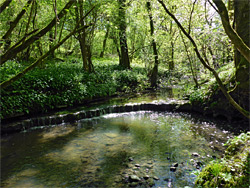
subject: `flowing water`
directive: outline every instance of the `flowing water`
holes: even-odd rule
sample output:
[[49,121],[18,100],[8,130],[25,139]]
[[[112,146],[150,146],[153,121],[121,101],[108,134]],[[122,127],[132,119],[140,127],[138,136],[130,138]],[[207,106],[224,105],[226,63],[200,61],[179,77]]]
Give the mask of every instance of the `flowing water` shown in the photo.
[[164,112],[139,111],[126,113],[110,114],[95,118],[81,120],[73,124],[66,124],[39,129],[24,133],[20,133],[7,136],[1,138],[1,187],[16,187],[20,188],[37,187],[132,187],[194,187],[194,183],[197,173],[210,161],[221,156],[223,149],[223,144],[232,136],[230,132],[224,130],[214,123],[210,123],[203,120],[194,119],[188,114]]

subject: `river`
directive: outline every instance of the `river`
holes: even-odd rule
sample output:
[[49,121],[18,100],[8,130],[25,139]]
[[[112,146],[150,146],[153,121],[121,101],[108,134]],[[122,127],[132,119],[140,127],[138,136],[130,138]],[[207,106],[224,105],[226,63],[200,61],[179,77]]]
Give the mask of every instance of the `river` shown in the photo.
[[[212,122],[199,117],[194,117],[190,114],[186,113],[142,111],[137,112],[117,113],[108,114],[98,117],[80,120],[70,124],[66,123],[59,125],[52,125],[48,127],[40,128],[25,132],[12,134],[1,138],[1,187],[87,187],[183,187],[194,187],[194,182],[197,175],[202,168],[209,162],[222,156],[224,148],[224,144],[233,134],[228,130],[223,129],[220,122]],[[140,100],[151,100],[156,99],[158,95],[141,97]],[[225,121],[223,127],[227,127]],[[134,102],[139,100],[131,99]]]

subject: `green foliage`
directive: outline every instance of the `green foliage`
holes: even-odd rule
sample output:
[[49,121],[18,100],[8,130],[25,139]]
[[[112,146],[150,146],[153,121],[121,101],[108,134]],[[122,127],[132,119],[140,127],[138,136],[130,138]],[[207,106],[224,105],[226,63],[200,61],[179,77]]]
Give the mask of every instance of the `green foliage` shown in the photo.
[[205,93],[204,93],[199,90],[192,90],[194,91],[190,94],[189,99],[192,103],[199,102],[203,102],[204,101]]
[[196,186],[207,187],[235,187],[248,187],[250,182],[249,181],[249,176],[250,154],[250,132],[246,132],[248,133],[243,133],[229,140],[226,144],[228,147],[225,152],[225,157],[219,161],[212,161],[209,165],[204,168],[198,177],[196,181]]
[[[200,103],[209,102],[210,98],[220,90],[218,84],[213,76],[208,74],[202,74],[201,77],[201,81],[200,79],[199,83],[205,82],[199,87],[201,88],[195,88],[192,86],[187,87],[185,91],[186,95],[188,96],[190,101],[193,103]],[[235,87],[234,86],[233,82],[235,75],[235,71],[233,67],[233,63],[231,62],[224,66],[220,67],[217,71],[218,72],[221,79],[226,87],[230,90]],[[217,102],[218,101],[212,101],[210,105],[210,107],[216,106]]]
[[[110,60],[100,60],[96,59],[94,62],[95,66],[95,73],[88,73],[83,71],[81,62],[75,58],[73,62],[70,58],[67,62],[51,62],[43,68],[37,68],[32,71],[2,91],[1,95],[1,117],[3,118],[14,114],[25,113],[31,113],[44,112],[62,106],[70,106],[82,103],[86,100],[98,97],[110,96],[115,94],[118,92],[129,92],[143,90],[149,85],[146,73],[141,67],[136,67],[132,70],[123,70],[117,64]],[[17,62],[8,62],[1,67],[1,82],[23,69],[23,65]]]

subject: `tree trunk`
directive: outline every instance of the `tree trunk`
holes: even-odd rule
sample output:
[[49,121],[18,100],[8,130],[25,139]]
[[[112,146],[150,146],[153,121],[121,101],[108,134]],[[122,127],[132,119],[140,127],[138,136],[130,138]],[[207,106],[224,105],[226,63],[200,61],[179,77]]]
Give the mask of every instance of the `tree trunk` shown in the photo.
[[24,14],[26,13],[27,9],[31,3],[32,1],[33,0],[28,0],[28,1],[22,9],[20,13],[17,16],[14,21],[10,22],[10,27],[3,37],[2,36],[2,40],[6,42],[6,44],[4,48],[6,50],[8,49],[11,44],[11,40],[10,42],[9,38],[12,32],[17,25]]
[[202,57],[198,49],[197,45],[192,37],[187,32],[181,24],[173,14],[168,10],[166,6],[163,2],[162,0],[158,0],[158,1],[163,7],[167,14],[176,22],[178,26],[181,30],[191,42],[194,48],[194,50],[201,63],[202,63],[204,67],[210,71],[214,76],[222,92],[232,106],[236,109],[243,115],[247,118],[250,119],[250,112],[241,107],[231,96],[223,84],[218,74],[213,68],[208,65]]
[[106,46],[106,42],[108,38],[110,27],[109,23],[107,26],[107,30],[104,38],[102,52],[101,50],[100,57],[103,58],[104,57],[104,53]]
[[[91,56],[90,47],[88,50],[87,40],[87,36],[86,29],[84,29],[78,33],[78,39],[80,46],[82,59],[83,61],[83,67],[84,71],[91,72],[93,68],[93,65],[91,60]],[[80,26],[85,26],[85,23],[83,19],[83,0],[79,0],[78,3],[78,5],[75,10],[76,10],[76,22],[79,22],[80,20]],[[79,9],[78,7],[79,5]]]
[[[231,40],[232,42],[235,46],[246,59],[247,59],[248,63],[250,63],[250,49],[249,47],[239,35],[232,27],[230,24],[229,19],[228,12],[222,0],[213,0],[213,1],[218,9],[222,22],[224,29],[226,33]],[[247,0],[235,0],[234,3],[236,4],[235,7],[236,8],[241,10],[245,12],[236,12],[234,13],[239,15],[237,16],[240,16],[239,21],[241,18],[248,17],[248,21],[249,19],[249,4],[250,2]],[[249,26],[247,26],[248,32],[245,32],[249,34]],[[247,7],[242,7],[241,5],[245,5]]]
[[170,48],[171,57],[169,58],[171,58],[169,62],[169,70],[172,71],[174,70],[174,43],[171,38],[171,50]]
[[[54,31],[50,30],[49,35],[49,50],[51,50],[53,46],[54,41],[54,37],[53,32]],[[52,50],[50,55],[48,56],[53,59],[54,57],[55,59],[55,51]]]
[[[158,55],[157,50],[156,43],[154,39],[155,38],[152,38],[153,53],[155,62],[154,65],[153,69],[150,75],[150,79],[151,87],[154,88],[157,86],[157,82],[158,68],[159,61],[158,60]],[[151,36],[151,37],[154,37],[154,27],[152,14],[151,3],[148,1],[146,4],[148,12],[150,22]]]
[[[0,64],[4,64],[7,60],[14,58],[17,54],[18,53],[22,51],[32,44],[36,41],[38,40],[53,28],[53,27],[56,23],[57,18],[55,17],[46,27],[42,29],[38,32],[32,36],[30,37],[21,44],[16,46],[14,49],[10,50],[9,50],[2,55],[1,54],[0,60]],[[69,1],[61,11],[58,15],[58,18],[60,19],[69,11],[67,11],[75,1],[73,0],[69,0]]]
[[93,72],[94,71],[94,67],[92,61],[92,59],[91,46],[89,45],[86,46],[87,50],[87,54],[88,66],[88,72]]
[[126,26],[127,28],[126,21],[125,4],[126,0],[118,0],[119,4],[119,26],[120,32],[119,30],[120,44],[120,49],[121,47],[120,54],[121,52],[120,66],[121,66],[128,69],[130,68],[130,62],[128,52],[127,40],[126,33]]
[[6,0],[1,4],[0,9],[0,15],[6,8],[7,7],[8,7],[12,0]]
[[[250,32],[249,28],[250,24],[250,13],[249,15],[250,9],[250,1],[241,1],[235,0],[234,3],[234,13],[235,29],[238,34],[246,44],[249,48],[250,46]],[[243,55],[236,49],[235,50],[235,54],[234,58],[236,70],[236,79],[239,83],[238,87],[242,90],[250,92],[249,91],[249,79],[250,79],[249,75],[250,65]]]
[[[85,30],[81,30],[83,31],[79,31],[78,36],[78,40],[80,45],[81,53],[83,64],[83,69],[86,71],[88,71],[87,54],[86,43],[85,36],[86,38]],[[81,18],[81,17],[83,14],[82,5],[83,1],[81,0],[77,3],[79,3],[79,7],[78,9],[78,5],[75,10],[76,10],[76,22],[78,23]],[[80,25],[82,26],[84,25],[84,21],[82,21],[84,20],[80,21]]]

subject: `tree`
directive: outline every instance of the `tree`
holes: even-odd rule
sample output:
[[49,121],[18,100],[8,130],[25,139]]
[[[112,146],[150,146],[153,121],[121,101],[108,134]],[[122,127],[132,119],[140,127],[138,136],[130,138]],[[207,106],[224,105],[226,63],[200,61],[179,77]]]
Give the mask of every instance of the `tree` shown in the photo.
[[[250,47],[250,28],[245,26],[249,26],[250,22],[250,13],[249,15],[250,9],[250,2],[248,1],[238,1],[234,0],[234,12],[235,30],[239,36],[248,47]],[[249,98],[249,87],[250,83],[249,82],[250,78],[249,75],[250,65],[248,61],[244,55],[238,49],[236,45],[234,60],[236,69],[236,81],[239,83],[238,88],[244,92],[248,92],[246,94]]]
[[218,73],[211,67],[207,64],[201,55],[198,49],[197,45],[193,39],[183,27],[176,17],[168,10],[166,6],[162,0],[158,0],[158,1],[162,6],[168,15],[176,22],[178,26],[181,30],[191,42],[193,46],[197,56],[204,67],[208,69],[213,74],[216,79],[217,83],[218,83],[221,90],[232,106],[233,105],[241,114],[250,119],[250,112],[242,108],[231,96],[228,92],[224,85],[219,77]]
[[[232,42],[239,51],[241,54],[241,55],[245,57],[249,64],[250,62],[250,49],[244,41],[239,35],[232,27],[229,20],[228,12],[225,5],[222,1],[223,0],[213,0],[213,1],[218,9],[219,10],[215,9],[219,12],[222,22],[223,26],[227,35],[228,35]],[[245,22],[249,21],[249,1],[239,1],[235,0],[234,2],[236,10],[238,9],[238,11],[242,10],[243,12],[244,13],[239,13],[235,12],[237,18],[237,15],[244,15],[243,14],[247,17],[241,21],[245,20]],[[244,17],[240,16],[240,17],[236,19],[240,19],[239,20],[243,18]]]
[[52,52],[53,52],[58,48],[67,40],[73,35],[78,32],[79,32],[84,29],[85,29],[90,26],[84,25],[85,26],[80,26],[81,21],[87,17],[94,8],[94,7],[88,11],[75,25],[75,26],[71,32],[60,41],[52,47],[51,47],[49,51],[42,55],[38,58],[30,65],[16,75],[5,81],[0,84],[1,89],[2,89],[8,86],[13,82],[19,79],[25,75],[28,72],[36,67],[41,64],[44,59],[48,57],[51,53]]
[[19,22],[20,20],[26,12],[29,6],[33,0],[28,0],[24,7],[22,9],[16,17],[11,23],[10,21],[10,26],[8,30],[2,38],[3,41],[5,41],[5,50],[7,50],[11,44],[11,40],[9,40],[9,38],[12,32],[15,28]]
[[[36,30],[28,34],[22,38],[14,45],[9,49],[2,55],[0,57],[0,63],[1,65],[5,63],[6,61],[11,59],[15,57],[18,53],[24,50],[47,33],[55,26],[56,22],[57,19],[60,19],[68,12],[68,10],[74,2],[74,0],[69,0],[69,1],[65,6],[60,12],[57,16],[57,18],[55,17],[54,18],[47,26],[40,30],[41,31],[36,32]],[[27,39],[25,38],[30,37]],[[34,33],[36,34],[33,34]]]
[[54,51],[59,47],[74,34],[80,30],[87,26],[84,26],[79,28],[78,25],[73,29],[73,31],[71,32],[64,38],[54,46],[47,52],[43,55],[41,56],[34,62],[22,71],[16,75],[9,79],[5,81],[0,84],[1,89],[2,89],[10,85],[10,84],[24,76],[25,74],[36,67],[41,64],[44,59],[50,55],[52,51]]
[[12,0],[6,0],[1,4],[0,9],[0,14],[8,7]]
[[121,66],[128,69],[130,68],[130,62],[128,52],[127,40],[126,31],[127,24],[126,23],[126,11],[125,13],[126,4],[125,6],[126,0],[118,0],[119,8],[118,20],[119,24],[119,31],[120,47],[120,51],[121,55],[120,60],[120,66]]
[[154,58],[155,62],[154,60],[154,65],[152,71],[151,70],[149,77],[150,75],[150,80],[151,86],[152,88],[157,86],[157,82],[158,68],[159,61],[158,58],[158,54],[157,50],[156,43],[153,37],[154,37],[154,26],[152,14],[151,4],[149,1],[146,3],[147,11],[148,9],[148,14],[150,22],[150,27],[152,40],[153,52]]
[[100,57],[103,58],[106,46],[107,40],[109,35],[110,29],[110,24],[108,23],[106,28],[106,32],[104,38],[102,48],[102,50],[100,54]]

